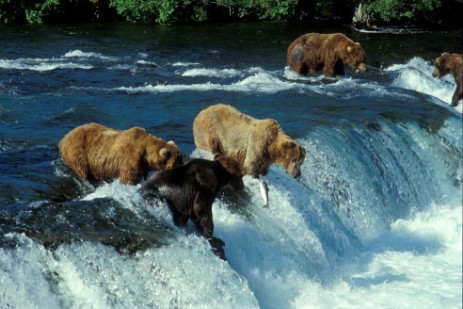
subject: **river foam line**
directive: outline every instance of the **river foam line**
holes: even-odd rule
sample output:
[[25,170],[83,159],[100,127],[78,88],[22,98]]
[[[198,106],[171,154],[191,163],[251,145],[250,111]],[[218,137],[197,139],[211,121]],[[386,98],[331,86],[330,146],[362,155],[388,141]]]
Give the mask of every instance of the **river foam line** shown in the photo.
[[[387,72],[392,72],[397,74],[397,76],[392,83],[392,86],[415,91],[435,97],[448,104],[450,104],[456,88],[456,84],[454,78],[449,73],[440,79],[434,78],[432,74],[434,70],[434,66],[429,62],[419,57],[414,57],[404,64],[394,64],[384,70]],[[461,99],[459,105],[454,109],[461,113],[463,112],[463,103]]]
[[104,55],[100,53],[90,52],[84,52],[80,50],[74,50],[64,54],[63,58],[71,58],[86,59],[90,59],[92,58],[97,59],[103,61],[119,61],[120,59],[121,58],[109,56],[104,56]]
[[93,69],[93,66],[89,64],[80,64],[72,62],[63,62],[60,60],[52,59],[30,58],[21,58],[14,60],[10,60],[0,59],[0,68],[7,69],[36,71],[40,72],[51,71],[58,69],[79,69],[88,70]]
[[28,58],[6,59],[0,59],[0,68],[7,69],[36,71],[40,72],[57,70],[58,69],[79,69],[88,70],[94,68],[94,64],[88,63],[89,61],[108,62],[116,62],[121,60],[118,57],[106,56],[100,53],[88,52],[84,52],[80,50],[72,50],[59,57],[41,58]]
[[105,89],[111,91],[122,91],[130,94],[147,93],[167,93],[179,91],[223,91],[230,92],[259,93],[272,94],[291,89],[301,89],[305,86],[298,84],[286,82],[268,73],[257,73],[231,84],[221,84],[208,82],[199,84],[181,84],[171,85],[167,84],[147,85],[135,87],[120,87],[112,89]]

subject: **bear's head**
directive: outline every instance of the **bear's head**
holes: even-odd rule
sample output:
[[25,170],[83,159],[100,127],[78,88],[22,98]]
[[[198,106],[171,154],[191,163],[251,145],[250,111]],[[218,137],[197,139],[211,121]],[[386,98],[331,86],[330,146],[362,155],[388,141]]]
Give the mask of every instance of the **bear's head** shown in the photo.
[[341,51],[341,58],[343,62],[348,65],[354,70],[358,70],[364,73],[367,69],[367,66],[365,65],[366,57],[365,53],[360,43],[356,42],[348,43]]
[[279,147],[278,153],[275,157],[275,162],[279,165],[284,168],[287,173],[294,178],[298,178],[301,174],[301,170],[300,168],[304,161],[305,157],[305,149],[292,140],[285,140]]
[[172,168],[183,164],[183,156],[173,141],[165,142],[160,139],[153,138],[147,142],[145,155],[145,159],[148,165],[151,170],[163,170]]
[[220,178],[222,179],[222,187],[228,188],[234,190],[240,190],[244,189],[244,184],[242,178],[245,173],[244,169],[241,164],[233,159],[219,154],[215,154],[214,159],[215,162],[219,163],[223,172]]
[[450,72],[449,58],[450,59],[451,58],[449,53],[445,52],[438,57],[436,59],[434,63],[435,69],[432,75],[432,76],[437,78],[439,79]]

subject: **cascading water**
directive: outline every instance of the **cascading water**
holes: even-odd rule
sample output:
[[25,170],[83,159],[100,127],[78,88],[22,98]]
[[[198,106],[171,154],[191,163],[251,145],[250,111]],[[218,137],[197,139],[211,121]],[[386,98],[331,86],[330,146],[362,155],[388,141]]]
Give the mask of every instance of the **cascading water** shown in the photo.
[[[105,45],[107,37],[91,29],[70,31],[52,53],[47,39],[34,41],[40,52],[21,50],[21,56],[11,51],[0,54],[0,308],[461,308],[462,166],[462,124],[461,107],[449,107],[454,82],[449,76],[440,81],[432,78],[432,64],[419,56],[381,69],[372,67],[365,75],[348,71],[346,76],[331,80],[317,75],[302,77],[284,68],[284,48],[276,49],[261,43],[243,50],[226,46],[218,33],[215,43],[175,53],[176,45],[153,50],[149,40],[165,40],[163,31],[141,43],[131,27],[126,36]],[[56,146],[62,136],[77,125],[94,121],[119,129],[139,126],[166,140],[174,140],[186,156],[210,158],[211,154],[195,149],[191,131],[192,120],[203,107],[223,102],[257,118],[275,117],[286,132],[297,140],[307,151],[300,179],[292,179],[279,166],[273,165],[265,179],[269,186],[269,209],[263,207],[258,180],[245,176],[246,193],[241,196],[222,194],[213,204],[215,235],[225,241],[226,262],[212,254],[208,242],[196,234],[191,223],[185,228],[177,228],[164,201],[148,203],[139,196],[136,186],[127,186],[115,181],[95,187],[79,179],[61,163]],[[116,47],[126,40],[134,43],[123,51]],[[16,46],[30,37],[26,32]],[[245,61],[251,53],[259,56]],[[63,35],[59,27],[55,36]],[[91,41],[79,43],[85,37]]]

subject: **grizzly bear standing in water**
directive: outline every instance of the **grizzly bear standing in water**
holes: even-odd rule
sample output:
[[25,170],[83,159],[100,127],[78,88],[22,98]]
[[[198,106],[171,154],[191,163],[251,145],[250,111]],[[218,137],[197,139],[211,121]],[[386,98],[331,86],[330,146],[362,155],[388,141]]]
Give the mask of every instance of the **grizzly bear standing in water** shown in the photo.
[[142,128],[135,127],[127,130],[115,130],[96,123],[90,123],[75,128],[65,135],[59,143],[59,151],[64,164],[69,167],[81,178],[92,182],[111,181],[117,178],[124,184],[134,185],[147,176],[150,171],[168,169],[181,164],[183,160],[182,154],[173,142],[166,142],[150,134]]
[[333,77],[337,75],[343,75],[344,71],[343,64],[349,65],[354,70],[358,70],[363,72],[367,70],[365,63],[366,59],[365,53],[360,43],[353,41],[341,33],[329,34],[309,33],[301,36],[294,40],[287,49],[287,62],[291,69],[297,73],[304,74],[322,71],[328,77]]
[[290,176],[297,178],[301,173],[301,167],[305,158],[305,150],[294,140],[284,132],[276,120],[272,119],[256,119],[241,112],[232,106],[223,104],[211,105],[199,113],[193,122],[193,132],[195,144],[198,148],[206,150],[212,153],[219,153],[230,157],[243,164],[243,168],[247,174],[257,178],[261,175],[265,176],[273,163],[280,165]]
[[452,106],[457,106],[459,100],[463,98],[463,54],[450,54],[444,51],[440,56],[436,58],[434,65],[435,69],[432,75],[439,79],[450,72],[454,78],[457,86],[456,90],[453,95],[451,103]]

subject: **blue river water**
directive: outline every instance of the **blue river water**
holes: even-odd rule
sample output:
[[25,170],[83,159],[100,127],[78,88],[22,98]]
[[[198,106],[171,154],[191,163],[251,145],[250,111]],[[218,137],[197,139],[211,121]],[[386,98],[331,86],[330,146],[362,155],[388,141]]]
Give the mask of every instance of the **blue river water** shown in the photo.
[[[462,103],[455,108],[449,105],[456,86],[451,75],[439,80],[432,78],[433,60],[443,51],[458,52],[461,31],[428,32],[417,29],[392,29],[382,32],[354,32],[341,28],[316,28],[308,24],[274,23],[180,26],[126,25],[122,24],[90,25],[0,27],[0,167],[0,308],[401,308],[462,308]],[[307,150],[300,179],[293,179],[275,164],[265,178],[269,186],[270,208],[263,208],[257,179],[244,178],[249,200],[220,195],[213,204],[215,235],[225,241],[226,262],[213,255],[207,241],[194,233],[194,227],[176,228],[168,209],[162,201],[151,205],[138,196],[138,186],[121,185],[117,180],[97,187],[79,179],[61,163],[57,147],[59,140],[74,127],[94,121],[119,130],[138,126],[165,140],[173,140],[186,157],[211,157],[209,153],[194,148],[192,122],[201,110],[216,103],[227,103],[256,118],[273,118]],[[299,76],[286,67],[286,49],[293,39],[306,32],[329,32],[342,31],[363,45],[370,70],[362,74],[346,69],[346,76],[328,79],[318,74]]]

